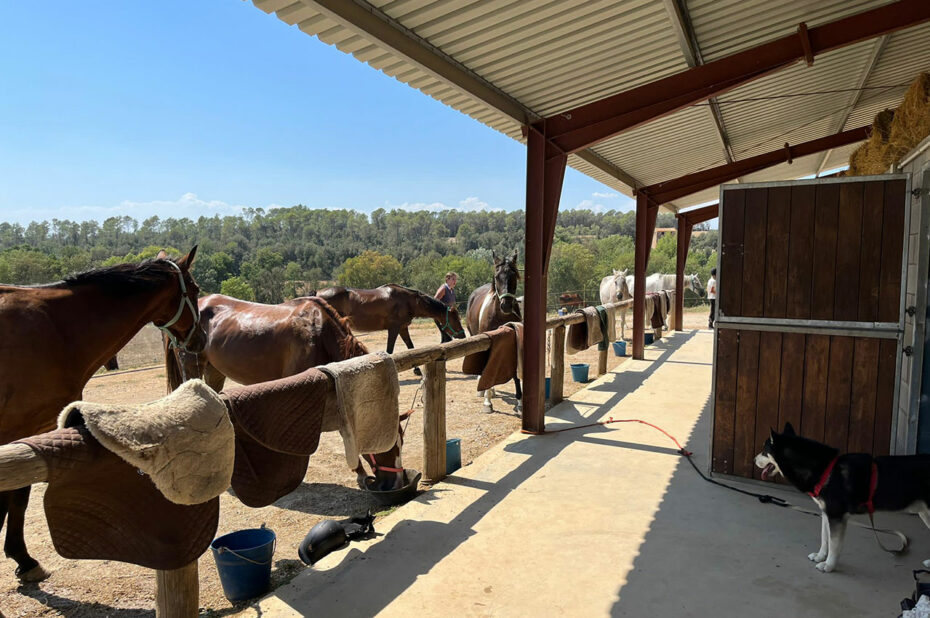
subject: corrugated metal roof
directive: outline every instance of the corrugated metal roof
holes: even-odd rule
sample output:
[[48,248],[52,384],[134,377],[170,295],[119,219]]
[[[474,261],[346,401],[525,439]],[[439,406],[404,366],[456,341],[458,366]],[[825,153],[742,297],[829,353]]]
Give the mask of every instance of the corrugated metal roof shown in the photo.
[[[678,1],[690,23],[697,51],[705,63],[795,32],[800,21],[812,27],[885,4],[891,0],[690,0],[454,0],[339,0],[344,5],[330,5],[334,0],[252,0],[257,7],[442,102],[515,139],[522,140],[521,119],[549,116],[688,69],[671,4]],[[800,63],[717,97],[723,128],[737,160],[869,123],[876,112],[899,103],[907,84],[920,70],[930,70],[930,24],[891,34],[880,45],[870,40],[817,56],[813,67]],[[708,110],[693,106],[598,144],[591,151],[608,165],[597,166],[574,155],[569,158],[570,166],[630,196],[632,183],[652,184],[725,163],[721,133]],[[855,146],[847,146],[750,175],[743,180],[770,180],[802,177],[842,165]],[[465,75],[471,86],[462,86],[429,61],[434,58]],[[675,208],[714,200],[716,189],[677,200]],[[500,104],[492,106],[475,93],[475,87],[491,92]],[[354,18],[339,16],[347,5],[359,10]],[[400,46],[389,37],[400,33],[404,42]],[[860,93],[852,91],[861,83],[866,88]]]

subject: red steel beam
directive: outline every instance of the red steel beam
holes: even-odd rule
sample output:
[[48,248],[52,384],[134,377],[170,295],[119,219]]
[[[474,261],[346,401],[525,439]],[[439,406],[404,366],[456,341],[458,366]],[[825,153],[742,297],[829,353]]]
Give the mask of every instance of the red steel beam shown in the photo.
[[545,334],[547,273],[567,156],[551,149],[546,139],[543,127],[533,126],[527,128],[527,182],[524,281],[523,400],[522,429],[524,433],[540,434],[545,432]]
[[716,167],[645,187],[641,191],[645,192],[654,203],[664,204],[744,175],[764,169],[797,158],[821,152],[867,139],[871,130],[871,126],[865,126],[791,146],[786,145],[774,151]]
[[719,211],[719,204],[714,204],[708,206],[678,213],[676,216],[680,219],[684,219],[693,226],[718,217]]
[[678,215],[676,270],[676,282],[675,286],[676,292],[675,321],[673,328],[677,331],[683,330],[683,307],[684,285],[684,274],[686,263],[693,227],[693,223],[684,215]]
[[901,0],[813,28],[800,27],[798,32],[732,55],[576,108],[560,112],[546,119],[547,135],[558,148],[567,153],[573,153],[628,130],[734,88],[742,84],[783,68],[802,59],[810,59],[819,54],[930,21],[930,3],[926,0]]
[[633,359],[644,359],[644,342],[645,320],[644,316],[645,294],[645,274],[651,248],[651,241],[655,226],[659,206],[651,203],[644,193],[637,193],[635,237],[634,285],[633,296]]

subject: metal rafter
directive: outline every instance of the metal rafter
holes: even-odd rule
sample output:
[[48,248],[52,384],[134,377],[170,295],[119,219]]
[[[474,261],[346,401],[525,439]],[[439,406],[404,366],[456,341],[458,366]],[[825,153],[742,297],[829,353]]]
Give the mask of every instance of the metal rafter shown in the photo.
[[[423,71],[467,93],[494,109],[524,126],[541,120],[542,116],[480,76],[399,22],[363,0],[302,0],[304,5],[312,6],[322,14],[363,38],[376,40],[378,44],[419,67]],[[605,173],[636,190],[644,184],[625,171],[603,159],[600,155],[586,149],[575,154]]]
[[[887,44],[889,36],[885,35],[876,40],[871,54],[857,83],[856,88],[846,109],[842,116],[833,128],[832,132],[837,133],[843,129],[862,96],[863,88],[866,84]],[[831,154],[833,149],[827,151],[817,168],[817,177],[822,172]]]
[[[669,16],[684,57],[689,67],[693,67],[705,64],[690,18],[690,15],[683,0],[662,0]],[[716,97],[710,97],[708,109],[717,130],[720,139],[724,157],[727,163],[732,163],[735,159],[730,141],[726,131],[722,115]]]
[[727,92],[741,85],[781,70],[803,59],[811,63],[816,55],[921,24],[930,21],[930,4],[925,0],[900,0],[890,4],[808,29],[801,23],[797,32],[708,63],[551,116],[546,119],[547,133],[552,143],[563,152],[575,152],[714,96]]

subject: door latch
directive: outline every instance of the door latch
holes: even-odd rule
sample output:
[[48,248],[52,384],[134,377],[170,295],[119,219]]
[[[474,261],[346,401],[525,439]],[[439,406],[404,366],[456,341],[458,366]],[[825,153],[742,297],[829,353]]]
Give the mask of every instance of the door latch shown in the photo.
[[916,307],[914,306],[909,306],[906,308],[906,312],[909,316],[913,317],[916,313]]
[[913,347],[911,346],[905,346],[903,349],[903,353],[907,356],[912,356],[913,352]]

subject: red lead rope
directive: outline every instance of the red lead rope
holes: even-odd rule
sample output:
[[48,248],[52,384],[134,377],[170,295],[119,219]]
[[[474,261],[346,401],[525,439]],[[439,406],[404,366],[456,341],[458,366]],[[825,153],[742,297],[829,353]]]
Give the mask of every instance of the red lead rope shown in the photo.
[[601,425],[606,425],[614,423],[639,423],[650,427],[662,433],[675,443],[678,447],[681,454],[685,456],[691,456],[693,453],[684,449],[677,439],[663,429],[651,423],[638,419],[616,419],[610,417],[605,421],[600,421],[587,424],[554,430],[547,430],[546,433],[556,433]]

